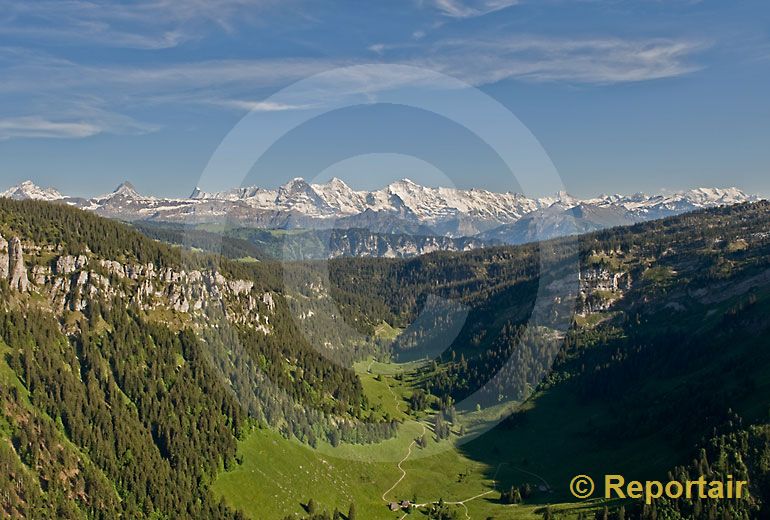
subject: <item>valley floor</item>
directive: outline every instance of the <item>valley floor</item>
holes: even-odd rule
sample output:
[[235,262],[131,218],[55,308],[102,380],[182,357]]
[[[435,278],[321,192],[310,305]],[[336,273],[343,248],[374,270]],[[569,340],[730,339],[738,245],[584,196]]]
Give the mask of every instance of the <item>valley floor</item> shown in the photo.
[[[411,393],[408,377],[398,381],[394,375],[412,370],[416,367],[369,361],[355,365],[373,407],[404,420],[397,437],[375,445],[341,445],[335,448],[322,442],[316,449],[292,440],[287,440],[271,430],[255,430],[239,447],[244,462],[232,471],[222,474],[213,485],[214,492],[254,519],[282,519],[287,516],[304,514],[307,503],[312,498],[321,510],[347,512],[349,505],[355,503],[360,517],[375,520],[403,519],[405,513],[389,511],[389,503],[408,500],[420,506],[410,518],[428,518],[419,510],[440,500],[457,511],[457,518],[474,519],[497,518],[541,518],[546,504],[564,502],[552,509],[576,514],[596,506],[591,503],[572,504],[564,492],[562,454],[573,449],[573,445],[546,445],[553,441],[555,432],[544,417],[534,418],[553,433],[535,436],[529,427],[513,436],[507,431],[505,442],[494,431],[483,438],[466,446],[458,446],[451,440],[437,441],[430,431],[432,423],[427,416],[415,418],[407,415],[407,398]],[[529,505],[505,505],[500,502],[500,491],[528,481],[536,491]],[[418,447],[415,440],[425,433],[429,444],[424,448]],[[535,463],[542,455],[553,464]]]

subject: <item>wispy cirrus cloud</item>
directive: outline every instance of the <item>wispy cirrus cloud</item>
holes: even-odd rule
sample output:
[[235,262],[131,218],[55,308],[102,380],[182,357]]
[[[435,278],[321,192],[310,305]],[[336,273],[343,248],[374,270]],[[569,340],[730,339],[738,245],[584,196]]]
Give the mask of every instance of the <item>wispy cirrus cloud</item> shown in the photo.
[[224,100],[215,104],[251,112],[277,112],[295,110],[302,110],[315,107],[317,105],[307,104],[293,104],[269,101],[232,100]]
[[431,5],[443,15],[452,18],[469,18],[481,16],[513,6],[519,4],[520,0],[432,0]]
[[0,85],[0,94],[7,102],[0,112],[0,116],[7,123],[0,131],[3,139],[15,137],[87,137],[101,133],[125,135],[155,132],[162,124],[139,121],[129,114],[157,107],[174,110],[198,106],[218,107],[240,111],[280,111],[302,109],[300,105],[277,104],[255,99],[256,92],[268,93],[278,87],[344,63],[319,59],[210,60],[149,66],[88,65],[38,52],[17,48],[0,48],[0,67],[4,75]]
[[96,43],[108,47],[154,50],[174,47],[186,41],[197,39],[211,27],[227,32],[233,31],[236,23],[259,22],[259,15],[282,4],[276,0],[139,0],[131,2],[108,0],[43,0],[32,2],[20,2],[12,0],[0,0],[0,35],[37,41],[62,42],[67,45]]
[[564,38],[523,35],[476,38],[454,38],[440,39],[424,44],[412,41],[401,44],[380,43],[369,46],[368,50],[376,54],[379,59],[407,63],[432,69],[460,78],[470,84],[479,86],[505,80],[517,80],[533,82],[563,82],[588,85],[602,85],[670,78],[689,74],[703,68],[696,58],[712,45],[707,41],[684,38],[624,38],[618,37]]
[[0,140],[4,140],[16,137],[41,138],[80,138],[93,136],[101,132],[100,128],[94,124],[82,121],[72,121],[68,122],[58,121],[52,121],[36,116],[24,117],[0,119]]
[[155,132],[159,127],[155,125],[138,121],[128,116],[82,103],[65,104],[53,110],[42,109],[38,111],[41,115],[32,115],[12,117],[0,117],[0,141],[15,138],[62,138],[67,139],[84,138],[106,133],[124,135],[137,135]]
[[617,37],[576,39],[517,36],[486,40],[453,39],[436,42],[421,61],[428,66],[459,77],[472,84],[479,85],[510,79],[533,81],[559,81],[583,84],[607,84],[644,81],[682,76],[699,70],[703,66],[694,61],[694,56],[710,46],[702,41],[683,39],[626,39]]
[[[203,105],[241,111],[275,112],[308,108],[308,101],[301,99],[280,103],[260,100],[280,87],[320,72],[342,66],[369,63],[372,57],[352,59],[294,58],[266,59],[211,60],[155,65],[89,65],[19,48],[0,48],[0,67],[3,71],[0,93],[9,102],[0,114],[6,122],[1,134],[4,139],[12,137],[87,137],[98,133],[131,134],[152,132],[161,125],[137,120],[134,113],[148,114],[147,107],[180,108]],[[410,42],[404,45],[379,45],[372,49],[378,62],[401,63],[442,72],[476,86],[507,80],[538,82],[563,82],[586,85],[605,85],[677,77],[699,70],[703,66],[695,59],[708,45],[702,42],[684,39],[558,38],[521,35],[482,39],[447,39],[429,42]],[[419,75],[406,74],[383,81],[382,77],[367,77],[365,68],[358,68],[335,77],[341,91],[355,91],[375,95],[377,91],[421,81]]]
[[172,94],[188,100],[196,94],[209,89],[231,93],[241,90],[252,91],[262,88],[275,87],[345,63],[341,60],[312,58],[252,59],[227,59],[178,62],[155,65],[91,65],[56,57],[46,53],[34,52],[17,48],[0,48],[0,66],[5,72],[4,80],[0,84],[0,93],[25,93],[33,89],[37,93],[98,89],[102,95],[123,96],[127,102],[146,103],[155,99],[168,99]]

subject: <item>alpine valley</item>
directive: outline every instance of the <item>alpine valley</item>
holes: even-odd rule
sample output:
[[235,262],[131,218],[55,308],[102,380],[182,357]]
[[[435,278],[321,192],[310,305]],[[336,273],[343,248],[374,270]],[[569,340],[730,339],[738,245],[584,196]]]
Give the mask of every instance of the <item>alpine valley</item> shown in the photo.
[[[0,504],[3,517],[43,519],[244,519],[266,520],[533,519],[756,519],[770,516],[770,349],[770,205],[733,190],[699,190],[670,197],[615,197],[602,202],[535,201],[484,192],[451,192],[453,197],[506,199],[512,204],[464,211],[480,221],[532,230],[527,215],[564,211],[606,227],[608,217],[621,210],[648,221],[521,245],[484,247],[462,252],[438,251],[409,258],[336,258],[325,262],[260,260],[245,227],[217,248],[203,246],[220,235],[156,222],[127,224],[98,214],[127,218],[131,206],[155,221],[173,202],[140,197],[127,185],[111,196],[85,201],[24,185],[0,199]],[[744,501],[683,497],[646,502],[637,498],[578,501],[569,492],[570,479],[581,473],[600,481],[604,474],[621,474],[628,480],[747,480],[749,495]],[[449,192],[412,187],[432,203],[421,206],[403,192],[401,212],[415,225],[437,226]],[[244,212],[285,212],[251,206],[286,201],[280,189],[272,202],[257,203],[244,193],[203,195],[175,203],[186,208],[242,208]],[[389,209],[372,204],[392,187],[368,200],[352,195],[335,203],[352,217]],[[303,217],[314,223],[333,216],[310,215],[321,204],[323,188],[306,186]],[[181,232],[197,245],[171,245]],[[650,216],[688,211],[652,221]]]
[[0,520],[770,520],[770,0],[417,0],[393,1],[235,0],[0,0],[0,449]]

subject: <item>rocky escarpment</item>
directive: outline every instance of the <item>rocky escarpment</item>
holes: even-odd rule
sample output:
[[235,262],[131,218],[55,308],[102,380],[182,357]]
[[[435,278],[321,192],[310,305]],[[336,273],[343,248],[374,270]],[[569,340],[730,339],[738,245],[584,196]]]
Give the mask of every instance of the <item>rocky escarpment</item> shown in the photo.
[[579,290],[577,312],[583,316],[591,313],[608,311],[632,288],[633,280],[627,264],[625,266],[626,256],[621,249],[604,251],[592,251],[585,265],[579,273]]
[[623,297],[624,293],[631,288],[631,275],[627,272],[613,272],[605,268],[584,269],[580,273],[580,294],[578,310],[582,313],[601,312],[608,311],[614,303]]
[[[214,315],[222,315],[231,323],[249,326],[266,333],[270,332],[270,316],[275,310],[275,301],[271,293],[258,291],[252,281],[228,279],[216,270],[179,269],[168,267],[159,268],[154,264],[123,263],[98,257],[89,252],[77,256],[60,254],[58,249],[48,246],[43,248],[31,243],[24,246],[17,236],[8,243],[0,237],[0,273],[8,280],[12,291],[23,292],[34,291],[45,298],[54,312],[60,314],[66,311],[84,312],[93,301],[109,303],[117,300],[146,312],[166,311],[187,317],[206,319]],[[31,265],[31,281],[24,258],[25,250]]]
[[27,292],[30,288],[30,283],[26,266],[24,260],[21,242],[18,237],[12,237],[9,243],[0,235],[0,279],[7,280],[11,288],[20,292]]

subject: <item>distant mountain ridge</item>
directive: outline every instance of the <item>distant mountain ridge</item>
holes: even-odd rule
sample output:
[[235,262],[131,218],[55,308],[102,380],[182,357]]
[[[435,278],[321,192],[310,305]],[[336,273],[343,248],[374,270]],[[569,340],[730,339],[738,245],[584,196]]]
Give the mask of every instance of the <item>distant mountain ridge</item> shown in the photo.
[[511,244],[522,244],[535,241],[556,238],[562,236],[577,235],[612,227],[630,225],[651,219],[635,214],[622,206],[609,205],[603,206],[583,202],[571,207],[560,203],[556,203],[549,207],[541,210],[537,210],[523,217],[514,223],[502,225],[477,235],[481,239],[487,241],[496,241]]
[[461,189],[423,186],[406,179],[394,182],[379,190],[357,192],[337,177],[324,184],[311,184],[300,178],[295,178],[277,189],[245,187],[214,193],[205,192],[197,187],[188,198],[161,198],[142,195],[128,182],[123,183],[113,193],[91,198],[69,197],[52,188],[45,189],[27,181],[0,194],[6,198],[60,201],[107,217],[130,221],[142,220],[177,223],[205,223],[229,221],[242,226],[267,229],[367,229],[373,233],[418,234],[422,236],[471,237],[514,244],[662,218],[700,209],[757,201],[758,197],[749,195],[737,188],[702,188],[665,194],[604,195],[582,200],[563,192],[552,197],[530,198],[518,193],[498,193],[480,189]]

